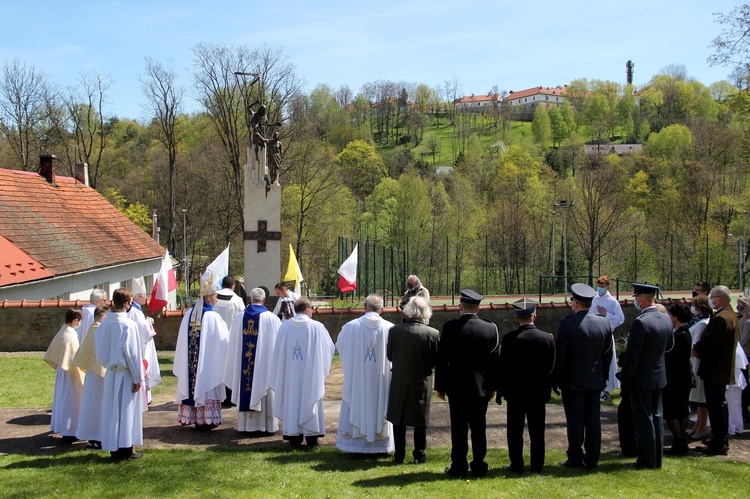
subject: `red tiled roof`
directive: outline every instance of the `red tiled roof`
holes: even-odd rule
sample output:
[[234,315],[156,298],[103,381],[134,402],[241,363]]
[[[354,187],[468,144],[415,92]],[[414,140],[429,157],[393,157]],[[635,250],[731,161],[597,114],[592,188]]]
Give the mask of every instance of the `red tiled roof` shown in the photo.
[[0,234],[42,266],[56,276],[119,264],[162,257],[165,250],[97,192],[70,177],[55,176],[55,187],[35,172],[0,169]]
[[52,272],[4,237],[0,235],[0,286],[23,283],[54,276]]
[[503,99],[497,94],[483,94],[482,95],[478,95],[464,96],[459,98],[454,101],[456,103],[484,102],[489,101],[497,100],[499,103]]
[[560,86],[552,88],[548,87],[535,87],[525,90],[512,92],[506,96],[505,100],[509,100],[527,97],[540,94],[545,95],[564,95],[565,91],[565,87],[558,87]]

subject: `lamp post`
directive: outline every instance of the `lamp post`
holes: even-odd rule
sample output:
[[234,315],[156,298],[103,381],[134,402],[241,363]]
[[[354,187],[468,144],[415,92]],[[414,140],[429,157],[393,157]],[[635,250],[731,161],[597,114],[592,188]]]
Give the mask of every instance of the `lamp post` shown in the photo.
[[562,200],[553,204],[555,208],[561,208],[563,211],[563,220],[564,224],[563,231],[564,272],[564,293],[565,301],[567,304],[568,298],[568,281],[567,258],[567,210],[575,204],[572,200],[569,204],[567,200]]
[[555,222],[556,210],[553,208],[556,208],[556,203],[553,201],[552,224],[551,247],[551,253],[552,267],[551,271],[552,277],[552,293],[554,293],[556,289],[555,272],[556,272],[555,267],[556,263],[555,258]]
[[738,238],[733,235],[730,232],[727,236],[737,241],[738,245],[738,280],[737,284],[738,288],[742,289],[742,241]]
[[186,232],[186,219],[187,209],[182,209],[183,219],[183,275],[185,283],[186,302],[189,295],[189,285],[188,268],[187,255]]

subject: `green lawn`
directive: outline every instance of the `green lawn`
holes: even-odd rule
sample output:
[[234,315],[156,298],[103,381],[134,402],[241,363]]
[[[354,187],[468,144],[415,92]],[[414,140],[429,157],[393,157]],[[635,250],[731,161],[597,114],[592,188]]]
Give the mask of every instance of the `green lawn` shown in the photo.
[[[517,477],[500,469],[500,465],[507,462],[506,451],[491,450],[487,458],[492,468],[487,478],[460,480],[446,478],[441,469],[449,460],[449,449],[428,449],[428,463],[424,465],[393,465],[387,457],[378,459],[350,456],[328,447],[307,451],[275,446],[237,449],[148,451],[142,460],[114,464],[101,452],[77,451],[55,456],[0,456],[3,479],[0,483],[0,497],[46,497],[50,496],[103,497],[320,497],[363,496],[386,497],[508,497],[512,496],[575,497],[747,497],[749,465],[703,458],[666,459],[664,469],[657,471],[630,470],[625,462],[605,457],[597,472],[570,470],[554,465],[547,467],[544,474]],[[549,451],[546,463],[551,464],[564,458],[563,451]]]

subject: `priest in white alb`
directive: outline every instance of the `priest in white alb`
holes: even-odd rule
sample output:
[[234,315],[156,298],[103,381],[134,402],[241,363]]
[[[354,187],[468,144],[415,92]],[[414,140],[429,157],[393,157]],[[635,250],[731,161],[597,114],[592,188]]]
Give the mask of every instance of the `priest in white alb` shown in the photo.
[[235,317],[230,328],[228,353],[224,376],[224,383],[231,392],[231,402],[237,406],[238,414],[237,430],[241,432],[253,432],[276,433],[279,428],[278,420],[273,414],[274,394],[269,385],[274,365],[273,356],[278,330],[281,325],[280,319],[265,307],[265,291],[260,288],[255,288],[250,291],[249,297],[252,303]]
[[223,320],[212,308],[218,298],[214,274],[208,272],[201,277],[200,298],[191,309],[187,311],[181,323],[176,344],[173,372],[178,379],[177,388],[178,422],[185,426],[193,425],[200,430],[211,430],[222,423],[221,404],[226,395],[223,379],[228,345],[228,330]]
[[152,402],[151,392],[152,388],[160,384],[162,381],[155,343],[156,332],[153,326],[153,319],[144,315],[143,308],[146,304],[147,298],[144,277],[134,278],[131,281],[131,287],[133,294],[133,300],[127,317],[134,320],[138,326],[142,350],[145,378],[142,390],[145,399],[144,410],[148,410],[148,404]]
[[324,382],[329,373],[335,347],[330,335],[323,324],[312,319],[313,311],[312,303],[306,298],[300,298],[294,304],[295,315],[280,326],[274,352],[275,370],[271,387],[274,391],[274,415],[283,421],[283,438],[295,446],[302,445],[303,437],[309,447],[315,446],[326,433],[323,400],[325,389]]
[[106,370],[96,359],[95,340],[95,333],[101,323],[107,315],[110,309],[106,305],[94,308],[94,322],[90,327],[73,359],[73,363],[86,373],[85,378],[79,418],[76,435],[79,440],[88,440],[87,448],[96,449],[101,449],[102,431],[101,405],[104,398],[104,381]]
[[[619,302],[616,298],[611,295],[610,290],[611,279],[607,276],[602,274],[596,281],[596,294],[589,309],[589,313],[604,316],[609,320],[612,330],[612,343],[613,353],[615,350],[615,329],[624,323],[625,318]],[[611,399],[610,393],[615,389],[620,388],[620,381],[616,378],[617,368],[617,355],[613,355],[610,363],[607,383],[600,397],[601,401],[607,401]]]
[[117,461],[142,458],[142,453],[134,452],[133,446],[143,444],[143,398],[140,392],[144,377],[140,339],[136,323],[127,317],[127,311],[132,301],[132,294],[129,289],[119,288],[112,295],[112,311],[105,318],[95,332],[95,347],[97,360],[106,370],[103,397],[101,401],[102,448],[110,452],[112,459]]
[[394,445],[392,425],[386,418],[391,377],[391,362],[387,359],[386,350],[389,331],[394,324],[382,318],[383,300],[379,295],[371,294],[365,299],[365,314],[361,317],[345,324],[338,336],[336,347],[339,351],[344,378],[337,437],[337,448],[347,452],[384,454],[394,450]]
[[61,434],[63,442],[70,443],[75,442],[83,388],[83,372],[73,363],[73,359],[79,347],[79,336],[76,330],[80,325],[83,315],[80,309],[72,308],[66,311],[65,323],[55,335],[44,356],[44,360],[56,370],[50,426],[51,432]]

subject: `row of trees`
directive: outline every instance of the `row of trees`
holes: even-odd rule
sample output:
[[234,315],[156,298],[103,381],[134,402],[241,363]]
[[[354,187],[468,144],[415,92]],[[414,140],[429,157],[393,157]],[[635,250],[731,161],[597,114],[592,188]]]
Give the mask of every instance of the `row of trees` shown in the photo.
[[[471,286],[489,292],[536,292],[538,275],[561,274],[564,234],[567,238],[567,266],[571,275],[606,273],[685,289],[698,279],[737,285],[734,235],[745,234],[750,120],[750,98],[725,81],[708,87],[687,77],[679,66],[668,67],[638,93],[612,82],[576,80],[567,85],[568,105],[537,109],[531,128],[518,122],[499,104],[483,115],[463,112],[452,104],[462,91],[456,78],[435,89],[423,84],[382,81],[365,84],[357,95],[344,86],[335,91],[322,84],[308,94],[302,93],[300,80],[280,49],[199,45],[193,48],[192,82],[182,82],[170,64],[146,58],[140,80],[151,119],[147,124],[106,114],[108,78],[98,75],[82,75],[79,87],[60,92],[36,69],[18,61],[4,62],[0,90],[0,154],[4,165],[33,170],[39,152],[54,152],[69,174],[77,161],[90,163],[90,183],[147,230],[152,210],[156,210],[167,247],[176,258],[184,251],[198,272],[231,241],[233,273],[242,273],[242,181],[249,141],[249,111],[261,101],[269,108],[269,122],[279,122],[285,153],[282,168],[282,249],[293,245],[311,289],[319,294],[333,293],[340,236],[408,250],[407,267],[437,293],[447,293],[457,286]],[[643,142],[643,153],[620,157],[583,154],[583,145],[614,140]],[[455,169],[449,174],[437,174],[427,161],[447,152]],[[193,115],[184,114],[185,97],[190,91],[200,100],[202,111]],[[565,232],[560,211],[553,210],[553,201],[568,200]],[[495,86],[489,93],[503,95]]]

